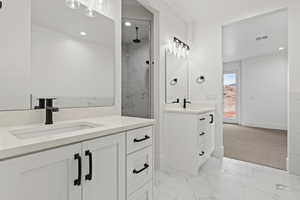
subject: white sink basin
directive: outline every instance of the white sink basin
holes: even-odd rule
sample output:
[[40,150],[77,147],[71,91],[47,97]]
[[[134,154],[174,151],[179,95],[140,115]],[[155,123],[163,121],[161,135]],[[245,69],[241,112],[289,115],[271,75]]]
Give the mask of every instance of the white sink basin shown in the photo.
[[10,133],[20,139],[27,139],[41,137],[50,135],[54,135],[66,133],[75,131],[82,130],[99,127],[103,125],[84,122],[78,122],[76,123],[69,123],[52,125],[48,125],[31,128],[14,130],[10,131]]

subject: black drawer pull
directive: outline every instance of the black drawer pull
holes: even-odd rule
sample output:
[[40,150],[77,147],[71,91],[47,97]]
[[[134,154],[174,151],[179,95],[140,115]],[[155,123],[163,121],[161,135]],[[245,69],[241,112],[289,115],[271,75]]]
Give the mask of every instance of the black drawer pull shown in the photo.
[[75,181],[74,179],[74,185],[76,186],[80,186],[81,184],[82,167],[82,160],[80,154],[75,154],[74,157],[75,160],[78,160],[78,177]]
[[143,168],[139,170],[134,169],[133,172],[134,174],[138,174],[149,168],[149,166],[146,162],[144,165],[144,168]]
[[200,118],[200,121],[202,121],[206,120],[206,118]]
[[136,139],[135,137],[134,142],[137,143],[150,139],[150,136],[146,135],[145,136],[145,137],[141,139]]
[[200,154],[199,152],[199,156],[204,156],[205,152],[203,150]]
[[2,9],[3,5],[3,4],[2,0],[0,0],[0,9]]
[[207,133],[203,132],[198,135],[203,136]]
[[89,157],[89,173],[85,176],[85,180],[89,180],[90,181],[92,180],[93,168],[93,164],[92,151],[91,153],[88,149],[85,153],[86,154],[84,155]]
[[210,114],[211,119],[210,124],[213,124],[214,122],[214,115],[212,114]]

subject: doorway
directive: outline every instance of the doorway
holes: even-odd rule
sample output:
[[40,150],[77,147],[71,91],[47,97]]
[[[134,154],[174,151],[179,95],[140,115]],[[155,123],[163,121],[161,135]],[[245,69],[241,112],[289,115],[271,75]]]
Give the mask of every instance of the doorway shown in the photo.
[[223,26],[223,69],[224,101],[223,133],[224,143],[224,153],[226,157],[284,170],[287,169],[286,163],[287,157],[287,142],[288,84],[288,12],[285,8],[277,11],[239,21]]

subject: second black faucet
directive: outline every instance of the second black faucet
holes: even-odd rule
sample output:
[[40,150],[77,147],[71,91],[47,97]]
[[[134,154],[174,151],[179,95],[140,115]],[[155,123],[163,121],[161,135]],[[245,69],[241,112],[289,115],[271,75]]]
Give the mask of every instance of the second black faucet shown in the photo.
[[183,103],[183,108],[186,109],[187,105],[187,104],[191,104],[191,101],[188,101],[185,97]]
[[59,112],[59,108],[55,107],[53,107],[53,100],[55,100],[55,98],[48,98],[50,99],[46,99],[46,117],[45,124],[48,125],[53,124],[53,112]]

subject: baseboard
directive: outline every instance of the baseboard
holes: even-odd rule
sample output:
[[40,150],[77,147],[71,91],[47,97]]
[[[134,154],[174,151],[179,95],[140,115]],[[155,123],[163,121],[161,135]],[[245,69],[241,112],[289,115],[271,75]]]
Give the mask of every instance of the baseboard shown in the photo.
[[247,122],[241,122],[240,124],[243,126],[245,126],[257,128],[273,129],[278,130],[287,130],[287,127],[285,126],[280,125],[276,124],[268,124],[264,123],[250,122],[251,123]]
[[220,146],[222,147],[216,147],[215,151],[213,152],[213,156],[217,158],[223,158],[224,156],[224,146]]

